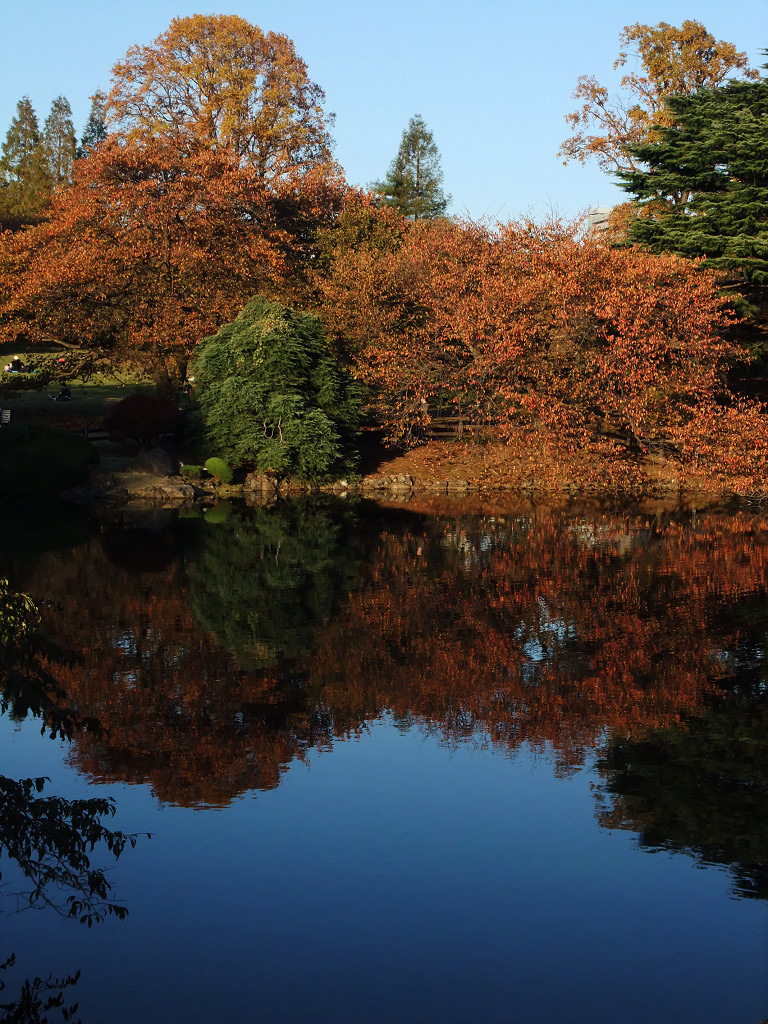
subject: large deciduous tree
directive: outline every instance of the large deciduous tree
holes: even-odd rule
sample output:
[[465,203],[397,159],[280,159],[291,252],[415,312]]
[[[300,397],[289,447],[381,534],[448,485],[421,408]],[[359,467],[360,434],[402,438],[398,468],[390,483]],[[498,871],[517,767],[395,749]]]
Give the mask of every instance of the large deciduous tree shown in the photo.
[[404,132],[398,152],[391,164],[384,181],[373,184],[372,189],[379,194],[386,205],[396,208],[405,216],[415,220],[443,216],[451,197],[444,194],[442,186],[443,174],[440,164],[439,152],[431,132],[420,115],[414,115]]
[[675,126],[659,128],[657,141],[632,147],[632,154],[646,169],[621,174],[626,192],[630,192],[641,209],[655,206],[659,196],[669,205],[663,217],[642,217],[630,223],[629,240],[640,242],[654,252],[672,251],[687,256],[706,256],[708,265],[744,275],[752,285],[768,286],[768,78],[755,82],[733,81],[724,86],[669,98],[668,105]]
[[612,173],[639,169],[640,162],[630,147],[654,139],[657,127],[674,124],[674,115],[666,105],[667,97],[677,94],[690,94],[701,88],[719,86],[732,72],[740,72],[748,79],[758,77],[758,72],[749,69],[746,54],[737,50],[733,44],[717,40],[697,21],[685,20],[680,28],[661,22],[654,26],[636,23],[624,28],[620,36],[622,48],[613,68],[624,68],[632,55],[640,59],[640,71],[628,71],[621,79],[621,94],[615,98],[593,75],[582,76],[578,81],[573,97],[583,103],[579,109],[565,117],[573,132],[562,144],[559,152],[566,162],[573,159],[583,162],[594,158],[602,170]]
[[43,215],[49,203],[51,184],[43,141],[39,128],[38,120],[29,98],[25,96],[18,102],[16,113],[5,137],[0,158],[0,224],[11,227],[17,227],[25,223],[34,223]]
[[112,86],[105,105],[109,124],[131,141],[161,138],[183,151],[200,144],[215,150],[229,149],[263,181],[274,182],[331,163],[330,116],[323,112],[324,92],[308,76],[306,65],[296,53],[292,41],[284,35],[266,32],[235,15],[192,16],[177,19],[149,46],[134,46],[113,69]]
[[178,18],[150,47],[134,47],[115,68],[110,96],[95,94],[71,188],[53,196],[49,223],[0,241],[0,335],[15,341],[55,340],[64,345],[82,345],[122,356],[134,355],[162,381],[180,371],[197,342],[233,317],[255,291],[295,300],[305,284],[318,225],[333,218],[346,186],[330,154],[329,122],[322,108],[323,92],[308,78],[306,68],[287,37],[264,32],[235,16]]
[[123,357],[134,355],[162,380],[165,373],[176,374],[199,340],[236,315],[246,298],[257,290],[280,291],[289,268],[298,276],[307,240],[292,233],[293,222],[305,231],[311,219],[334,205],[339,184],[324,178],[305,177],[302,190],[287,186],[268,189],[255,171],[237,165],[228,151],[195,150],[181,155],[167,139],[138,144],[111,138],[76,166],[75,184],[54,197],[50,221],[4,240],[0,245],[0,333],[15,340],[21,332],[30,342],[54,339],[65,344],[85,346]]
[[482,225],[442,221],[410,224],[389,248],[381,245],[373,232],[335,253],[321,288],[328,328],[351,346],[359,376],[381,395],[391,434],[402,437],[428,422],[435,409],[448,406],[474,421],[491,423],[524,453],[543,440],[550,448],[571,453],[596,444],[599,450],[665,452],[710,468],[716,464],[753,477],[768,466],[768,429],[758,407],[736,404],[724,386],[723,371],[744,357],[742,350],[722,337],[733,320],[718,292],[717,276],[680,257],[614,249],[595,238],[583,238],[563,224],[510,223],[492,230]]

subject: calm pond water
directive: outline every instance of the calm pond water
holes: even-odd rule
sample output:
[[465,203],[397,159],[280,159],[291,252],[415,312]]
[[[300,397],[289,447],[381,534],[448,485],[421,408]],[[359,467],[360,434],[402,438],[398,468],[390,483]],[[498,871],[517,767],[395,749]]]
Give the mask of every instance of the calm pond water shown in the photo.
[[93,854],[129,915],[86,928],[52,909],[16,911],[22,884],[3,850],[0,862],[0,962],[13,952],[0,1002],[16,1000],[25,979],[82,973],[64,995],[85,1024],[185,1021],[440,1022],[758,1024],[768,1013],[768,515],[508,510],[474,516],[451,506],[430,515],[366,503],[298,500],[269,509],[219,508],[197,518],[150,517],[142,523],[97,522],[68,507],[3,507],[0,573],[40,604],[43,632],[61,650],[50,666],[74,714],[100,722],[64,741],[41,734],[39,719],[0,718],[0,772],[8,778],[49,777],[44,793],[68,798],[113,797],[117,808],[109,827],[149,834],[115,861],[99,846]]

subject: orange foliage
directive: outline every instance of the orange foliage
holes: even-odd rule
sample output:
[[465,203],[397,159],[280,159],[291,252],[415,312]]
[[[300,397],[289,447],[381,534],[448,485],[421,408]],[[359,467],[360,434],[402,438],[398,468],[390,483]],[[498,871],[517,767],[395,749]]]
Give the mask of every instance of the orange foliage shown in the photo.
[[308,78],[307,69],[288,36],[264,31],[235,15],[194,15],[177,19],[149,46],[134,46],[112,70],[112,87],[106,102],[107,118],[123,137],[138,143],[161,138],[183,154],[199,147],[232,153],[239,164],[249,166],[260,181],[276,184],[320,167],[332,172],[331,143],[327,129],[334,118],[323,114],[324,92]]
[[[103,736],[79,733],[69,755],[82,771],[97,780],[117,777],[131,783],[150,782],[160,800],[181,804],[224,804],[248,788],[272,788],[278,784],[281,769],[301,752],[301,734],[289,722],[278,680],[255,673],[243,673],[209,637],[199,631],[185,604],[186,583],[181,564],[177,562],[143,573],[121,571],[104,558],[110,540],[107,533],[61,560],[49,555],[39,569],[46,580],[43,619],[60,644],[80,656],[68,665],[50,666],[73,708],[90,707],[105,731]],[[156,557],[163,546],[155,540]]]
[[53,337],[70,343],[137,354],[151,364],[189,355],[198,341],[235,316],[252,293],[279,291],[290,266],[293,274],[304,259],[306,225],[333,208],[342,187],[339,181],[311,173],[299,182],[283,181],[268,189],[251,168],[238,166],[228,153],[200,149],[182,156],[169,142],[122,143],[112,138],[76,166],[75,184],[55,197],[49,223],[0,239],[0,294],[4,295],[3,336],[15,338],[20,329],[35,341]]
[[[360,221],[360,203],[340,216],[338,246],[319,285],[325,319],[336,336],[347,341],[360,377],[383,397],[384,413],[393,436],[408,438],[427,425],[435,410],[446,408],[472,421],[489,423],[511,442],[517,458],[540,445],[568,456],[589,448],[608,454],[662,452],[713,467],[723,454],[722,470],[759,484],[765,471],[768,434],[759,406],[733,405],[723,383],[723,369],[744,356],[741,349],[722,335],[735,321],[718,294],[718,280],[698,264],[669,255],[653,256],[635,249],[613,249],[595,236],[580,237],[575,226],[521,222],[490,228],[476,223],[400,223],[386,246],[372,230],[350,242],[345,220]],[[717,440],[727,432],[731,440],[727,454]]]
[[423,722],[453,742],[473,735],[513,749],[523,742],[554,747],[563,765],[578,763],[607,728],[625,736],[676,723],[684,712],[695,711],[714,680],[726,670],[720,654],[737,636],[712,635],[718,600],[728,603],[759,589],[768,563],[768,538],[746,519],[706,520],[694,527],[592,518],[567,524],[545,515],[530,522],[489,520],[473,531],[471,522],[444,523],[443,543],[455,554],[455,563],[437,572],[430,568],[429,540],[395,535],[384,537],[373,585],[351,597],[345,614],[331,629],[313,661],[310,675],[340,723],[375,717],[390,709],[396,717]]
[[746,79],[758,78],[760,73],[749,69],[747,56],[730,43],[716,40],[700,22],[686,19],[680,28],[661,22],[654,26],[637,23],[625,27],[620,34],[622,49],[613,67],[625,67],[630,55],[639,57],[642,70],[629,72],[620,79],[623,95],[615,98],[591,75],[580,76],[573,98],[584,102],[578,110],[566,116],[566,121],[575,132],[561,144],[560,153],[566,161],[594,159],[605,172],[614,173],[638,168],[628,146],[652,139],[654,126],[672,124],[671,116],[665,105],[668,96],[719,86],[733,71],[741,71]]
[[151,784],[161,799],[176,803],[224,804],[246,789],[274,787],[291,759],[364,728],[366,722],[387,713],[456,742],[468,739],[513,751],[522,743],[553,748],[562,767],[576,765],[608,730],[623,737],[672,724],[701,707],[703,698],[729,672],[728,657],[743,640],[743,620],[734,612],[742,601],[763,597],[768,565],[768,535],[761,517],[713,515],[689,522],[592,516],[570,517],[542,513],[536,516],[448,517],[383,532],[372,547],[363,583],[324,630],[315,651],[272,669],[246,673],[195,624],[186,605],[187,578],[181,562],[166,562],[155,538],[156,571],[126,573],[104,559],[116,551],[108,535],[64,556],[47,554],[23,587],[44,604],[45,623],[58,642],[82,653],[82,661],[56,671],[77,712],[102,721],[105,736],[79,735],[71,757],[90,776]]

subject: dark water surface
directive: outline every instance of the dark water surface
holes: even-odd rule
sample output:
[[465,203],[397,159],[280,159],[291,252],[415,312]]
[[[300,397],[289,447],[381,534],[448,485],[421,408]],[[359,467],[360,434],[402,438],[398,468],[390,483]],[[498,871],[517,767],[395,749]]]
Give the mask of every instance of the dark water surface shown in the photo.
[[185,1021],[378,1021],[758,1024],[768,1013],[768,517],[752,513],[574,512],[511,509],[486,516],[302,500],[267,509],[217,509],[200,518],[98,523],[69,508],[3,508],[0,573],[40,604],[44,634],[74,656],[52,667],[74,713],[98,720],[106,732],[78,731],[70,743],[41,736],[39,720],[0,719],[0,773],[10,777],[49,776],[46,791],[69,798],[111,796],[118,810],[109,827],[150,834],[118,860],[94,851],[129,914],[86,928],[50,910],[15,912],[13,866],[0,856],[0,961],[15,952],[0,1003],[15,999],[25,978],[83,972],[67,994],[85,1024]]

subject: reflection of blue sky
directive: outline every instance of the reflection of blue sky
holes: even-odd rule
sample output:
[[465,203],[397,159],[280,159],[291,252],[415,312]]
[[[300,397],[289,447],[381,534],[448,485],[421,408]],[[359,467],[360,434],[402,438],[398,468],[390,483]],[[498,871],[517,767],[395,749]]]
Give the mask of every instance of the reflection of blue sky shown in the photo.
[[[279,789],[244,796],[220,811],[160,807],[145,786],[89,786],[62,762],[62,746],[42,739],[33,723],[15,732],[8,722],[0,724],[3,770],[52,776],[51,791],[76,796],[115,794],[119,802],[115,826],[154,834],[123,856],[111,877],[131,910],[127,921],[88,930],[56,919],[45,932],[45,966],[86,969],[77,994],[83,1021],[160,1023],[174,1020],[365,1021],[563,1021],[594,1024],[758,1020],[765,1010],[765,906],[756,900],[731,900],[727,873],[698,866],[684,856],[643,853],[629,832],[612,833],[595,825],[592,766],[558,779],[551,754],[521,748],[511,758],[473,744],[448,748],[419,729],[402,733],[386,720],[374,722],[360,737],[290,766]],[[22,915],[4,922],[4,940],[39,963],[41,915]]]
[[522,669],[524,681],[528,683],[535,682],[540,663],[551,659],[568,643],[577,641],[578,633],[574,626],[567,623],[560,617],[552,614],[544,598],[538,598],[538,619],[533,629],[527,624],[520,624],[515,633],[515,637],[522,642],[522,651],[528,660]]

